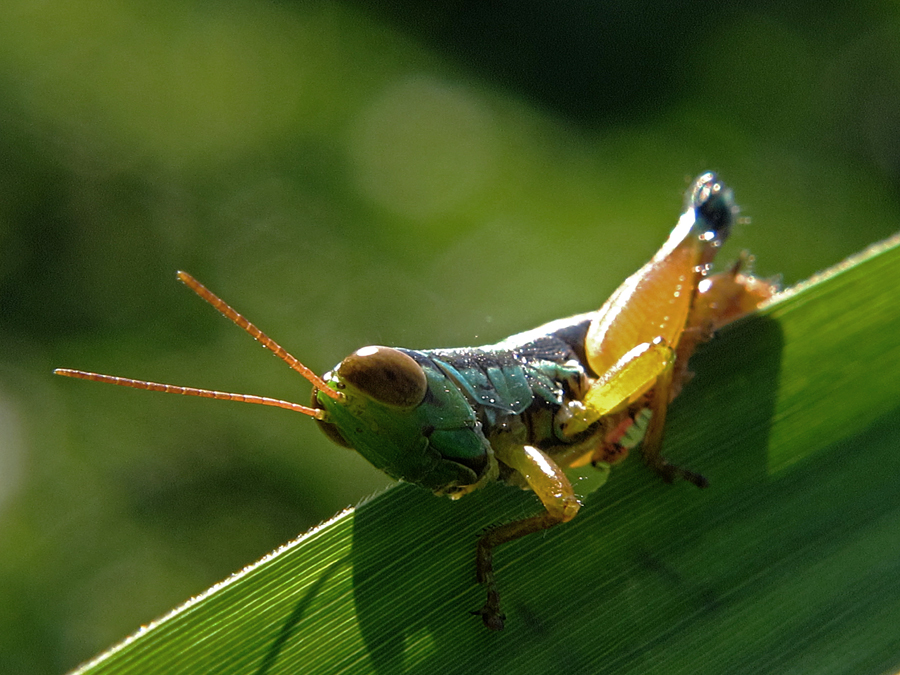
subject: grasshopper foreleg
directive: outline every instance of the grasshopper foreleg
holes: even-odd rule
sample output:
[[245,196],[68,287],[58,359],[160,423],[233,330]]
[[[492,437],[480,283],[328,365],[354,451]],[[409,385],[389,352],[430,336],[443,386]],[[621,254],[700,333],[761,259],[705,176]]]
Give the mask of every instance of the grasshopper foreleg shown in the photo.
[[545,513],[492,528],[483,535],[478,542],[476,560],[476,570],[478,581],[487,589],[487,598],[484,606],[473,614],[480,615],[486,627],[492,630],[503,630],[505,617],[500,608],[499,595],[494,577],[493,566],[493,549],[499,545],[570,520],[575,517],[580,507],[571,484],[565,474],[547,454],[534,446],[513,444],[507,438],[507,442],[497,441],[495,452],[498,460],[519,472],[527,484],[539,498],[546,509]]
[[496,546],[551,527],[565,521],[562,515],[547,512],[540,515],[501,525],[491,529],[481,536],[477,546],[476,569],[478,582],[486,588],[487,596],[484,606],[471,614],[481,616],[485,626],[492,630],[500,630],[504,629],[505,614],[501,611],[499,593],[497,589],[493,568],[493,551]]

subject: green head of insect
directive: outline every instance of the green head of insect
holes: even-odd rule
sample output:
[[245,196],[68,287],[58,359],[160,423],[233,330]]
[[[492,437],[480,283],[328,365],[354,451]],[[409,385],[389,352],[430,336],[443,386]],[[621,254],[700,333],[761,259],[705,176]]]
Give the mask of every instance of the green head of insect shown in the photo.
[[440,494],[461,496],[480,485],[496,471],[490,448],[472,409],[458,389],[447,384],[446,376],[433,366],[427,355],[415,351],[373,346],[363,348],[350,355],[322,378],[327,387],[340,395],[336,397],[318,388],[313,391],[313,406],[323,412],[316,419],[327,436],[339,444],[355,449],[374,465],[392,477],[419,485]]

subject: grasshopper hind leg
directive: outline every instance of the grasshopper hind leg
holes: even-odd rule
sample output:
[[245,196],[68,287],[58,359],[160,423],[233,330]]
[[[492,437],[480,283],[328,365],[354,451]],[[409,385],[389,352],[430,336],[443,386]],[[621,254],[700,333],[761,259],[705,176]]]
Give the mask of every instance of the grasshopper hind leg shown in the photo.
[[675,358],[660,375],[654,388],[650,394],[650,408],[652,416],[642,443],[642,452],[646,463],[655,470],[668,482],[681,478],[701,488],[709,486],[708,480],[700,474],[671,464],[660,455],[667,408],[670,401],[675,398],[693,375],[688,369],[688,363],[697,346],[712,339],[717,329],[754,311],[777,292],[778,286],[775,281],[758,279],[744,272],[749,264],[749,257],[745,252],[728,271],[708,277],[701,283],[678,346]]
[[702,475],[671,463],[661,455],[661,451],[668,405],[671,397],[676,370],[674,360],[662,372],[652,393],[649,407],[651,416],[647,429],[641,444],[641,450],[645,463],[662,477],[666,482],[671,483],[680,478],[686,480],[698,487],[703,488],[708,487],[709,481]]

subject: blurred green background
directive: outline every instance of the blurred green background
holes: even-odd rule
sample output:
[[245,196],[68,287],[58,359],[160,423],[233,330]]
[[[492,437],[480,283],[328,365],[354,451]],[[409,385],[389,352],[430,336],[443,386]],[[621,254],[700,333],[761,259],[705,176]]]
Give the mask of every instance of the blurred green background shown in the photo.
[[0,672],[40,673],[66,670],[307,529],[389,483],[352,452],[332,446],[309,420],[283,411],[138,392],[53,377],[56,366],[307,401],[310,387],[175,281],[175,269],[189,270],[319,373],[364,344],[435,347],[483,344],[568,314],[593,309],[661,244],[679,214],[683,189],[695,174],[714,169],[734,188],[744,216],[722,258],[750,249],[760,274],[795,282],[900,229],[900,7],[888,0],[825,8],[818,3],[741,3],[458,2],[66,1],[5,0],[0,7]]

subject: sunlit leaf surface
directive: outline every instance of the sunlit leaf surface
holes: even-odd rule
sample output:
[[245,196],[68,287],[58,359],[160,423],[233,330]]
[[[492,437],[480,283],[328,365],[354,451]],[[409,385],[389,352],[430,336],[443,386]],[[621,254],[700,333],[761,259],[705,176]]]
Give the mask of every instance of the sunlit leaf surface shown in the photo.
[[900,240],[894,239],[783,295],[761,313],[723,330],[693,361],[697,376],[674,405],[667,440],[669,456],[707,474],[712,486],[702,492],[687,484],[665,485],[633,458],[615,471],[572,523],[500,548],[497,570],[508,616],[506,631],[490,634],[468,611],[481,606],[481,591],[474,582],[473,546],[482,527],[537,509],[532,495],[497,484],[454,503],[411,486],[398,486],[327,523],[165,617],[83,668],[82,673],[504,672],[681,673],[881,673],[900,666],[900,501],[897,488],[900,471],[900,305],[896,301],[896,279],[900,278]]

